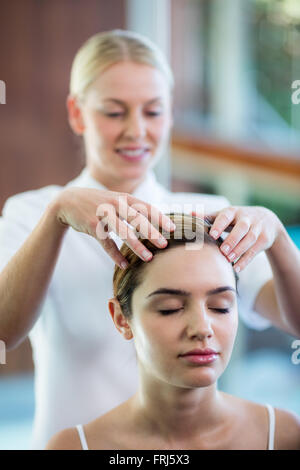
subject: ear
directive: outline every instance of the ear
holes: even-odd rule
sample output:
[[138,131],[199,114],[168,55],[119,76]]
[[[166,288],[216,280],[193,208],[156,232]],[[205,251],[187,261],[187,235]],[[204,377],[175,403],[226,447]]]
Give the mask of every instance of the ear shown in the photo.
[[68,112],[68,117],[69,123],[71,127],[75,134],[80,135],[82,135],[85,129],[83,117],[81,109],[77,99],[75,96],[69,94],[66,101],[66,104]]
[[109,311],[111,315],[113,321],[117,329],[122,335],[125,339],[129,340],[133,338],[133,336],[131,328],[128,322],[128,320],[124,315],[122,311],[119,303],[117,299],[113,298],[108,300],[108,305]]

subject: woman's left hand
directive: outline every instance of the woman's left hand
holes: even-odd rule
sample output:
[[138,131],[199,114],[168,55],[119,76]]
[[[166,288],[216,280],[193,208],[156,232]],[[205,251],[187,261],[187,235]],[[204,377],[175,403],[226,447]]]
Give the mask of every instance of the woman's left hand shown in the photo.
[[[230,232],[220,247],[222,252],[230,262],[234,262],[238,259],[234,266],[236,272],[243,270],[248,264],[259,252],[271,248],[280,234],[285,230],[283,225],[277,216],[270,210],[266,208],[258,206],[229,206],[215,213],[206,215],[212,224],[209,233],[214,239],[218,239],[224,230]],[[194,211],[192,214],[196,215]]]

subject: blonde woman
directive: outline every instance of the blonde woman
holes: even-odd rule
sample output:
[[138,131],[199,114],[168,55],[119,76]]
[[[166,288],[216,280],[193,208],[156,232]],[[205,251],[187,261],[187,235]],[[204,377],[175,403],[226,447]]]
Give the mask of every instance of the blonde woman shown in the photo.
[[[134,340],[139,372],[139,386],[137,392],[128,400],[103,416],[83,425],[61,431],[50,440],[46,449],[100,450],[107,449],[182,449],[247,450],[300,449],[300,418],[290,412],[272,407],[268,404],[258,404],[221,392],[217,388],[217,381],[228,365],[236,336],[238,321],[237,295],[238,287],[237,276],[231,265],[219,250],[222,239],[215,241],[208,234],[209,225],[191,215],[169,214],[176,226],[165,249],[151,248],[151,242],[143,240],[145,244],[153,253],[153,260],[146,264],[124,244],[120,250],[130,264],[125,271],[116,266],[113,281],[114,297],[109,300],[109,309],[116,328],[124,340]],[[203,234],[204,243],[196,242],[197,233]],[[192,244],[199,249],[188,250],[186,246]]]
[[[7,349],[13,349],[28,335],[32,345],[35,370],[35,415],[31,448],[42,449],[55,432],[101,415],[131,397],[137,386],[137,369],[132,345],[121,340],[107,315],[107,300],[112,296],[111,280],[115,262],[120,268],[126,260],[119,250],[122,241],[145,262],[151,260],[151,253],[138,238],[139,233],[162,249],[168,242],[168,235],[174,228],[168,226],[169,219],[163,212],[172,212],[175,202],[185,212],[183,205],[188,202],[196,212],[200,204],[206,213],[215,212],[213,230],[223,231],[231,225],[232,230],[227,239],[230,249],[224,256],[236,253],[236,269],[240,268],[241,313],[248,324],[261,329],[272,323],[295,334],[299,332],[299,303],[296,286],[299,269],[299,254],[276,215],[264,208],[234,207],[222,196],[180,193],[172,194],[157,182],[152,168],[163,154],[168,142],[172,125],[172,73],[162,53],[148,40],[134,33],[116,30],[95,35],[80,48],[73,62],[67,106],[71,128],[84,142],[86,164],[80,175],[64,187],[53,185],[16,195],[8,199],[4,207],[0,235],[0,339],[6,342]],[[262,250],[267,250],[268,262]],[[157,229],[163,229],[163,237]]]

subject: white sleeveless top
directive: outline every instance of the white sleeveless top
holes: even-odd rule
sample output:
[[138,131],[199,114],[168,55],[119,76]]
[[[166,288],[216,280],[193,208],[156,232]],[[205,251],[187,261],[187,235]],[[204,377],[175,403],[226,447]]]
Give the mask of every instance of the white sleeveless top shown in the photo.
[[[275,414],[274,409],[271,405],[267,404],[266,405],[268,412],[269,418],[269,422],[268,444],[267,450],[274,450],[274,446],[275,426]],[[80,423],[75,427],[77,428],[82,447],[82,450],[89,450],[88,447],[83,427]]]

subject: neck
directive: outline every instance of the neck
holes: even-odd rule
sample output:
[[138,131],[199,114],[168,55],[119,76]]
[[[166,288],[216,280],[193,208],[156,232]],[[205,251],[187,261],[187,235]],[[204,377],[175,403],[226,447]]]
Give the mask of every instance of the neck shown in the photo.
[[140,382],[138,391],[133,398],[133,404],[138,423],[139,429],[143,429],[151,435],[159,438],[168,445],[175,445],[179,443],[190,442],[200,436],[205,434],[214,429],[223,421],[225,417],[223,399],[223,394],[218,391],[215,383],[207,387],[195,388],[184,388],[179,386],[175,386],[158,380],[154,380],[140,374]]

